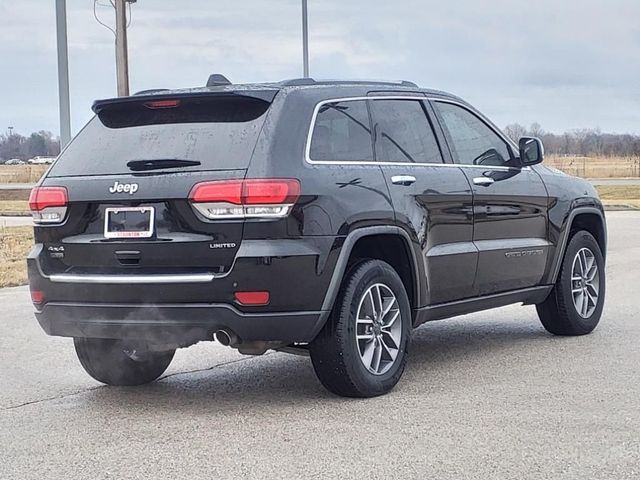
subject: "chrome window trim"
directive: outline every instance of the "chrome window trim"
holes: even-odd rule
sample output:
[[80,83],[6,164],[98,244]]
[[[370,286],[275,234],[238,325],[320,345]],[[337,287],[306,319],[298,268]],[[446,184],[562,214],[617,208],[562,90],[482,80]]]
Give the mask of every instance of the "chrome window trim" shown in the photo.
[[487,170],[507,171],[514,170],[530,170],[530,167],[521,167],[472,165],[453,163],[422,163],[400,162],[356,161],[324,160],[314,160],[310,158],[310,154],[312,135],[320,108],[325,104],[351,101],[400,100],[439,101],[457,105],[467,110],[478,117],[482,121],[504,141],[514,149],[516,145],[502,133],[493,126],[485,117],[474,112],[467,106],[462,103],[452,100],[435,97],[428,97],[423,94],[416,94],[414,95],[387,95],[342,97],[323,100],[317,103],[314,109],[307,135],[305,150],[305,163],[312,165],[332,165],[339,166],[343,165],[356,166],[414,166],[437,167],[471,168]]

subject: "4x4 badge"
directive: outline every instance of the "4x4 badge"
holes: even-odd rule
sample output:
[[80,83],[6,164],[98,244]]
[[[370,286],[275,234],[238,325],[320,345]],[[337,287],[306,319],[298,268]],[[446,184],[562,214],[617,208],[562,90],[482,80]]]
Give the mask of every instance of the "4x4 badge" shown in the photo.
[[108,189],[111,194],[118,193],[128,193],[132,195],[138,191],[139,187],[140,186],[136,183],[122,184],[117,181]]

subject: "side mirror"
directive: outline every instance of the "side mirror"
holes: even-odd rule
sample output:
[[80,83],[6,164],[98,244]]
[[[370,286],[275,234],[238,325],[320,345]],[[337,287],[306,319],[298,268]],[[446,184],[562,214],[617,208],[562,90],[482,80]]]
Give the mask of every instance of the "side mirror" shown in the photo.
[[519,154],[522,165],[527,166],[538,164],[542,162],[544,158],[544,148],[540,139],[533,137],[522,137],[519,141]]

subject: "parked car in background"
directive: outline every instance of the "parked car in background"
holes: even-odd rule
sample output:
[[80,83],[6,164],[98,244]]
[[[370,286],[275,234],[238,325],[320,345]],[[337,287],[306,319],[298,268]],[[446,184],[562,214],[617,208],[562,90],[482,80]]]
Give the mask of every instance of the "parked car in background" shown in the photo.
[[26,163],[36,165],[51,164],[53,163],[56,157],[46,156],[37,156],[30,159]]
[[26,161],[19,159],[16,158],[8,160],[3,164],[8,165],[22,165],[27,163]]

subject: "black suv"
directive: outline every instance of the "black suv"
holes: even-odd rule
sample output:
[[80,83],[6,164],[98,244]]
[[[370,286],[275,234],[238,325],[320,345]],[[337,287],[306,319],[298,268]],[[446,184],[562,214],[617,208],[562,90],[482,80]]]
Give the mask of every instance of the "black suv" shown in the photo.
[[368,397],[392,390],[404,371],[412,329],[425,322],[515,303],[535,304],[544,328],[556,335],[590,334],[601,317],[605,291],[606,226],[602,205],[592,185],[542,165],[543,147],[537,138],[522,138],[517,146],[472,106],[451,94],[419,88],[410,82],[322,82],[307,78],[267,84],[233,85],[215,77],[206,88],[149,91],[129,97],[97,101],[92,108],[96,114],[60,156],[31,194],[36,244],[28,259],[31,294],[40,326],[50,335],[73,337],[80,362],[93,378],[110,385],[139,385],[155,380],[166,370],[177,348],[215,339],[246,354],[261,354],[270,349],[309,355],[322,385],[339,395]]

